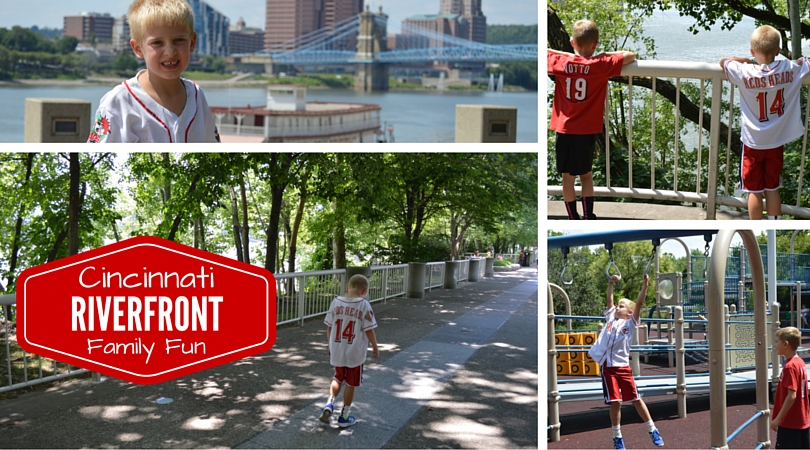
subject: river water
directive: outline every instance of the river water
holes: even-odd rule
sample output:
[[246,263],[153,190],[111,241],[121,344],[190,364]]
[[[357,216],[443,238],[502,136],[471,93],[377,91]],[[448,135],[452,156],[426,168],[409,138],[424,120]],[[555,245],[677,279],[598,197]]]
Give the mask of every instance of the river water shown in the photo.
[[[455,104],[489,104],[516,107],[518,111],[517,142],[538,142],[538,92],[504,92],[426,91],[398,91],[374,93],[358,93],[348,90],[318,90],[307,91],[307,101],[374,103],[382,106],[381,121],[393,125],[395,142],[453,142],[455,126]],[[87,85],[75,86],[0,86],[0,143],[24,142],[24,115],[25,99],[31,97],[83,99],[92,102],[92,111],[96,110],[100,98],[112,87]],[[211,106],[240,106],[265,104],[266,95],[263,87],[223,88],[208,87],[203,89]]]

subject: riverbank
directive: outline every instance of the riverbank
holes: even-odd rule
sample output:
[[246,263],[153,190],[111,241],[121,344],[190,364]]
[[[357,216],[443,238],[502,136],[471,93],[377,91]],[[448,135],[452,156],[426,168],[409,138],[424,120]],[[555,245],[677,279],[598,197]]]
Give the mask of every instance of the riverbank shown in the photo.
[[[56,79],[26,79],[0,80],[0,86],[106,86],[113,87],[123,82],[125,78],[92,76],[85,79],[70,80]],[[190,78],[203,88],[226,88],[230,87],[241,88],[263,87],[274,82],[270,79],[249,79],[253,74],[240,74],[231,78],[220,80],[202,80]],[[423,91],[434,92],[438,90],[435,86],[426,86],[422,87],[392,87],[388,91],[408,92]],[[476,86],[465,86],[453,85],[453,87],[446,86],[444,90],[463,91],[486,91]],[[307,86],[308,90],[346,90],[346,88],[323,85]],[[528,92],[527,90],[519,86],[504,86],[504,92]]]

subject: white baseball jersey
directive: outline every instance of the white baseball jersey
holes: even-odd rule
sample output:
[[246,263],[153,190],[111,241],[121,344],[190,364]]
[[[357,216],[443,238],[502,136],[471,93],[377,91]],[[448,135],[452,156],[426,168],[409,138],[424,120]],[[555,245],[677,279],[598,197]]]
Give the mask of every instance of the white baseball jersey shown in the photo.
[[324,321],[326,325],[332,328],[329,338],[330,362],[334,367],[347,367],[352,368],[362,365],[366,359],[369,341],[365,332],[378,326],[370,304],[365,298],[346,298],[338,295],[332,302]]
[[88,141],[92,143],[151,142],[163,143],[186,142],[220,142],[214,118],[202,91],[196,83],[185,79],[181,79],[186,90],[186,105],[179,116],[165,108],[148,95],[140,84],[137,75],[112,89],[102,97]]
[[725,72],[728,80],[738,86],[742,100],[740,108],[742,115],[742,142],[749,147],[756,149],[768,149],[778,147],[796,139],[804,134],[800,111],[799,93],[802,78],[810,72],[808,61],[802,58],[794,62],[787,60],[776,60],[769,65],[746,64],[729,60],[725,62]]
[[630,345],[638,324],[632,315],[627,319],[619,319],[615,317],[616,308],[614,307],[605,312],[607,323],[598,337],[596,342],[591,348],[588,353],[600,366],[604,365],[608,367],[620,367],[629,365],[630,351]]

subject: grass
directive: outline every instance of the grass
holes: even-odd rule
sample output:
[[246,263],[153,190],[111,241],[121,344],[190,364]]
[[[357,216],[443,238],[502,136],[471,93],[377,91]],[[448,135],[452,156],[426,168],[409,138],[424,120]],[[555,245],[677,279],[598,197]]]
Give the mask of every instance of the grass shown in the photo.
[[185,78],[192,80],[198,80],[202,81],[209,80],[224,80],[229,79],[235,77],[231,73],[226,74],[215,72],[193,71],[186,71],[181,75]]
[[311,75],[291,76],[282,77],[262,75],[255,75],[247,79],[251,81],[265,81],[271,84],[290,84],[301,85],[309,87],[325,87],[341,89],[345,89],[352,88],[354,83],[354,79],[352,75],[338,74],[315,74]]
[[389,77],[389,88],[404,89],[423,89],[423,85],[419,84],[403,82],[399,82],[395,77]]
[[505,260],[494,260],[493,262],[493,266],[502,267],[507,267],[513,264],[511,261]]

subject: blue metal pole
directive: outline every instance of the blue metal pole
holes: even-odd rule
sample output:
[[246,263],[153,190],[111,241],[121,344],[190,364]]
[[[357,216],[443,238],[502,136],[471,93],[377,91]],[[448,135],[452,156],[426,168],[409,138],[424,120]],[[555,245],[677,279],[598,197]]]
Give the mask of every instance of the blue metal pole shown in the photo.
[[660,239],[689,236],[703,236],[716,234],[718,230],[621,230],[613,231],[549,237],[547,240],[549,249],[561,248],[566,246],[569,247],[595,245],[610,243],[639,241],[643,240]]

